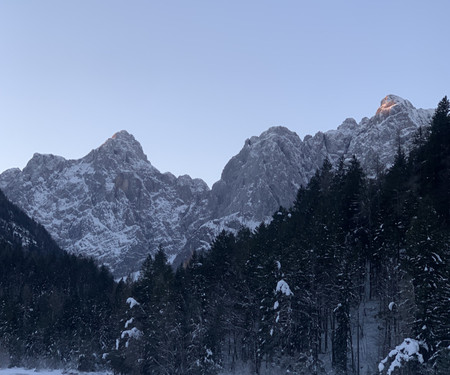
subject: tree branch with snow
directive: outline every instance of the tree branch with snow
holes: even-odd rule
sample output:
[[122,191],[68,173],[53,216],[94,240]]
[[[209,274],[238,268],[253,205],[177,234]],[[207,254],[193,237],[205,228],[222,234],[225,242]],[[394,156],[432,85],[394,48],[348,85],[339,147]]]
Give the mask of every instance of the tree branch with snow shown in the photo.
[[381,361],[378,366],[379,372],[383,373],[385,369],[387,363],[390,362],[390,365],[386,372],[386,375],[391,375],[396,368],[400,368],[407,362],[412,360],[416,360],[420,363],[424,362],[423,356],[419,352],[421,344],[419,341],[413,339],[407,338],[399,345],[394,348],[388,355],[388,356]]

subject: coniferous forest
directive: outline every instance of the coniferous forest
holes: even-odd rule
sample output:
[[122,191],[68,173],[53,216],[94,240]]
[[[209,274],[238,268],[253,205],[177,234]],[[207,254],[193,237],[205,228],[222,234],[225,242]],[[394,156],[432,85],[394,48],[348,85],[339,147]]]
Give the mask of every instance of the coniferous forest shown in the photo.
[[58,250],[48,252],[25,248],[19,243],[3,242],[0,247],[0,358],[14,365],[76,366],[83,371],[107,367],[118,374],[217,374],[223,371],[245,371],[256,374],[417,374],[450,374],[450,104],[446,97],[439,104],[429,127],[418,129],[412,150],[403,150],[399,143],[393,166],[376,177],[367,178],[356,158],[342,159],[334,166],[327,159],[306,187],[300,188],[292,208],[280,207],[269,223],[263,223],[254,231],[243,229],[235,234],[222,232],[205,252],[194,253],[184,265],[175,270],[169,265],[163,248],[145,260],[138,280],[116,282],[105,268],[98,268],[92,260],[82,259]]

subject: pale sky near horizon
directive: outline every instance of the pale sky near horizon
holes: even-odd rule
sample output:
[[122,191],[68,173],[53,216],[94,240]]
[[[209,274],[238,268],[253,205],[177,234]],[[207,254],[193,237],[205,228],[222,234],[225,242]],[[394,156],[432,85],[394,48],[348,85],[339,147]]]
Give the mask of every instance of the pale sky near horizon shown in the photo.
[[23,168],[35,152],[61,155],[68,159],[80,158],[123,128],[136,137],[152,164],[162,172],[170,171],[176,175],[186,174],[204,179],[210,186],[219,179],[226,162],[241,149],[246,139],[276,125],[286,126],[300,136],[336,128],[349,116],[357,120],[374,115],[381,99],[388,94],[395,94],[411,101],[416,107],[433,109],[444,95],[450,94],[449,1],[265,1],[230,1],[66,0],[0,0],[0,172],[12,167]]

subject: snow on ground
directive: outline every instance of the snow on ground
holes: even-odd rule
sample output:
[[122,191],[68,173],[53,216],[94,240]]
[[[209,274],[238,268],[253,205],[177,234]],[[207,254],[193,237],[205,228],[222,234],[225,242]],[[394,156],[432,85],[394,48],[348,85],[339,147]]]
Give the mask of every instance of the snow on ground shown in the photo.
[[[58,369],[54,370],[44,369],[36,370],[38,369],[11,368],[0,368],[0,375],[113,375],[113,373],[105,371],[103,372],[80,372],[76,370]],[[234,371],[224,371],[220,372],[220,375],[252,375],[255,373],[250,368],[250,366],[246,365],[234,369]],[[277,367],[267,368],[266,366],[262,366],[260,374],[263,375],[276,375],[280,374],[281,369]]]
[[75,370],[59,369],[55,370],[43,369],[38,370],[36,369],[12,368],[0,368],[0,375],[112,375],[112,372],[80,372]]

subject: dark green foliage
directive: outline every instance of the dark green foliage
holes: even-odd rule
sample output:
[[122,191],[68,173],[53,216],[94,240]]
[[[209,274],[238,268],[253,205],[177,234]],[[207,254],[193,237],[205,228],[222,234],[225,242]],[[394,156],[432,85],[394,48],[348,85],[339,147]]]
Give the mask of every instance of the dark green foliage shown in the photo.
[[10,366],[26,365],[31,366],[60,366],[70,364],[84,370],[92,370],[101,364],[102,353],[109,351],[115,335],[109,326],[113,327],[115,311],[114,300],[116,285],[109,271],[103,267],[99,268],[90,260],[70,255],[60,249],[41,225],[37,224],[14,205],[0,192],[0,350],[8,352]]
[[55,365],[63,363],[78,363],[81,368],[93,370],[99,363],[103,352],[108,350],[114,337],[107,328],[114,310],[112,297],[114,293],[115,285],[111,275],[104,268],[99,269],[92,261],[78,258],[64,253],[52,254],[25,251],[19,247],[1,243],[0,251],[0,345],[10,353],[11,365],[36,365],[40,361],[49,365]]
[[428,350],[427,356],[431,357],[443,349],[447,349],[450,344],[450,290],[449,286],[450,274],[449,264],[450,246],[450,238],[448,230],[443,230],[437,212],[424,200],[418,208],[418,215],[413,220],[410,232],[408,236],[408,242],[406,263],[413,282],[416,310],[415,330],[418,338],[427,344]]
[[439,104],[433,117],[430,129],[423,144],[415,150],[413,162],[417,172],[419,183],[419,191],[422,196],[428,195],[434,207],[438,214],[449,224],[450,222],[450,104],[446,96],[444,97]]

